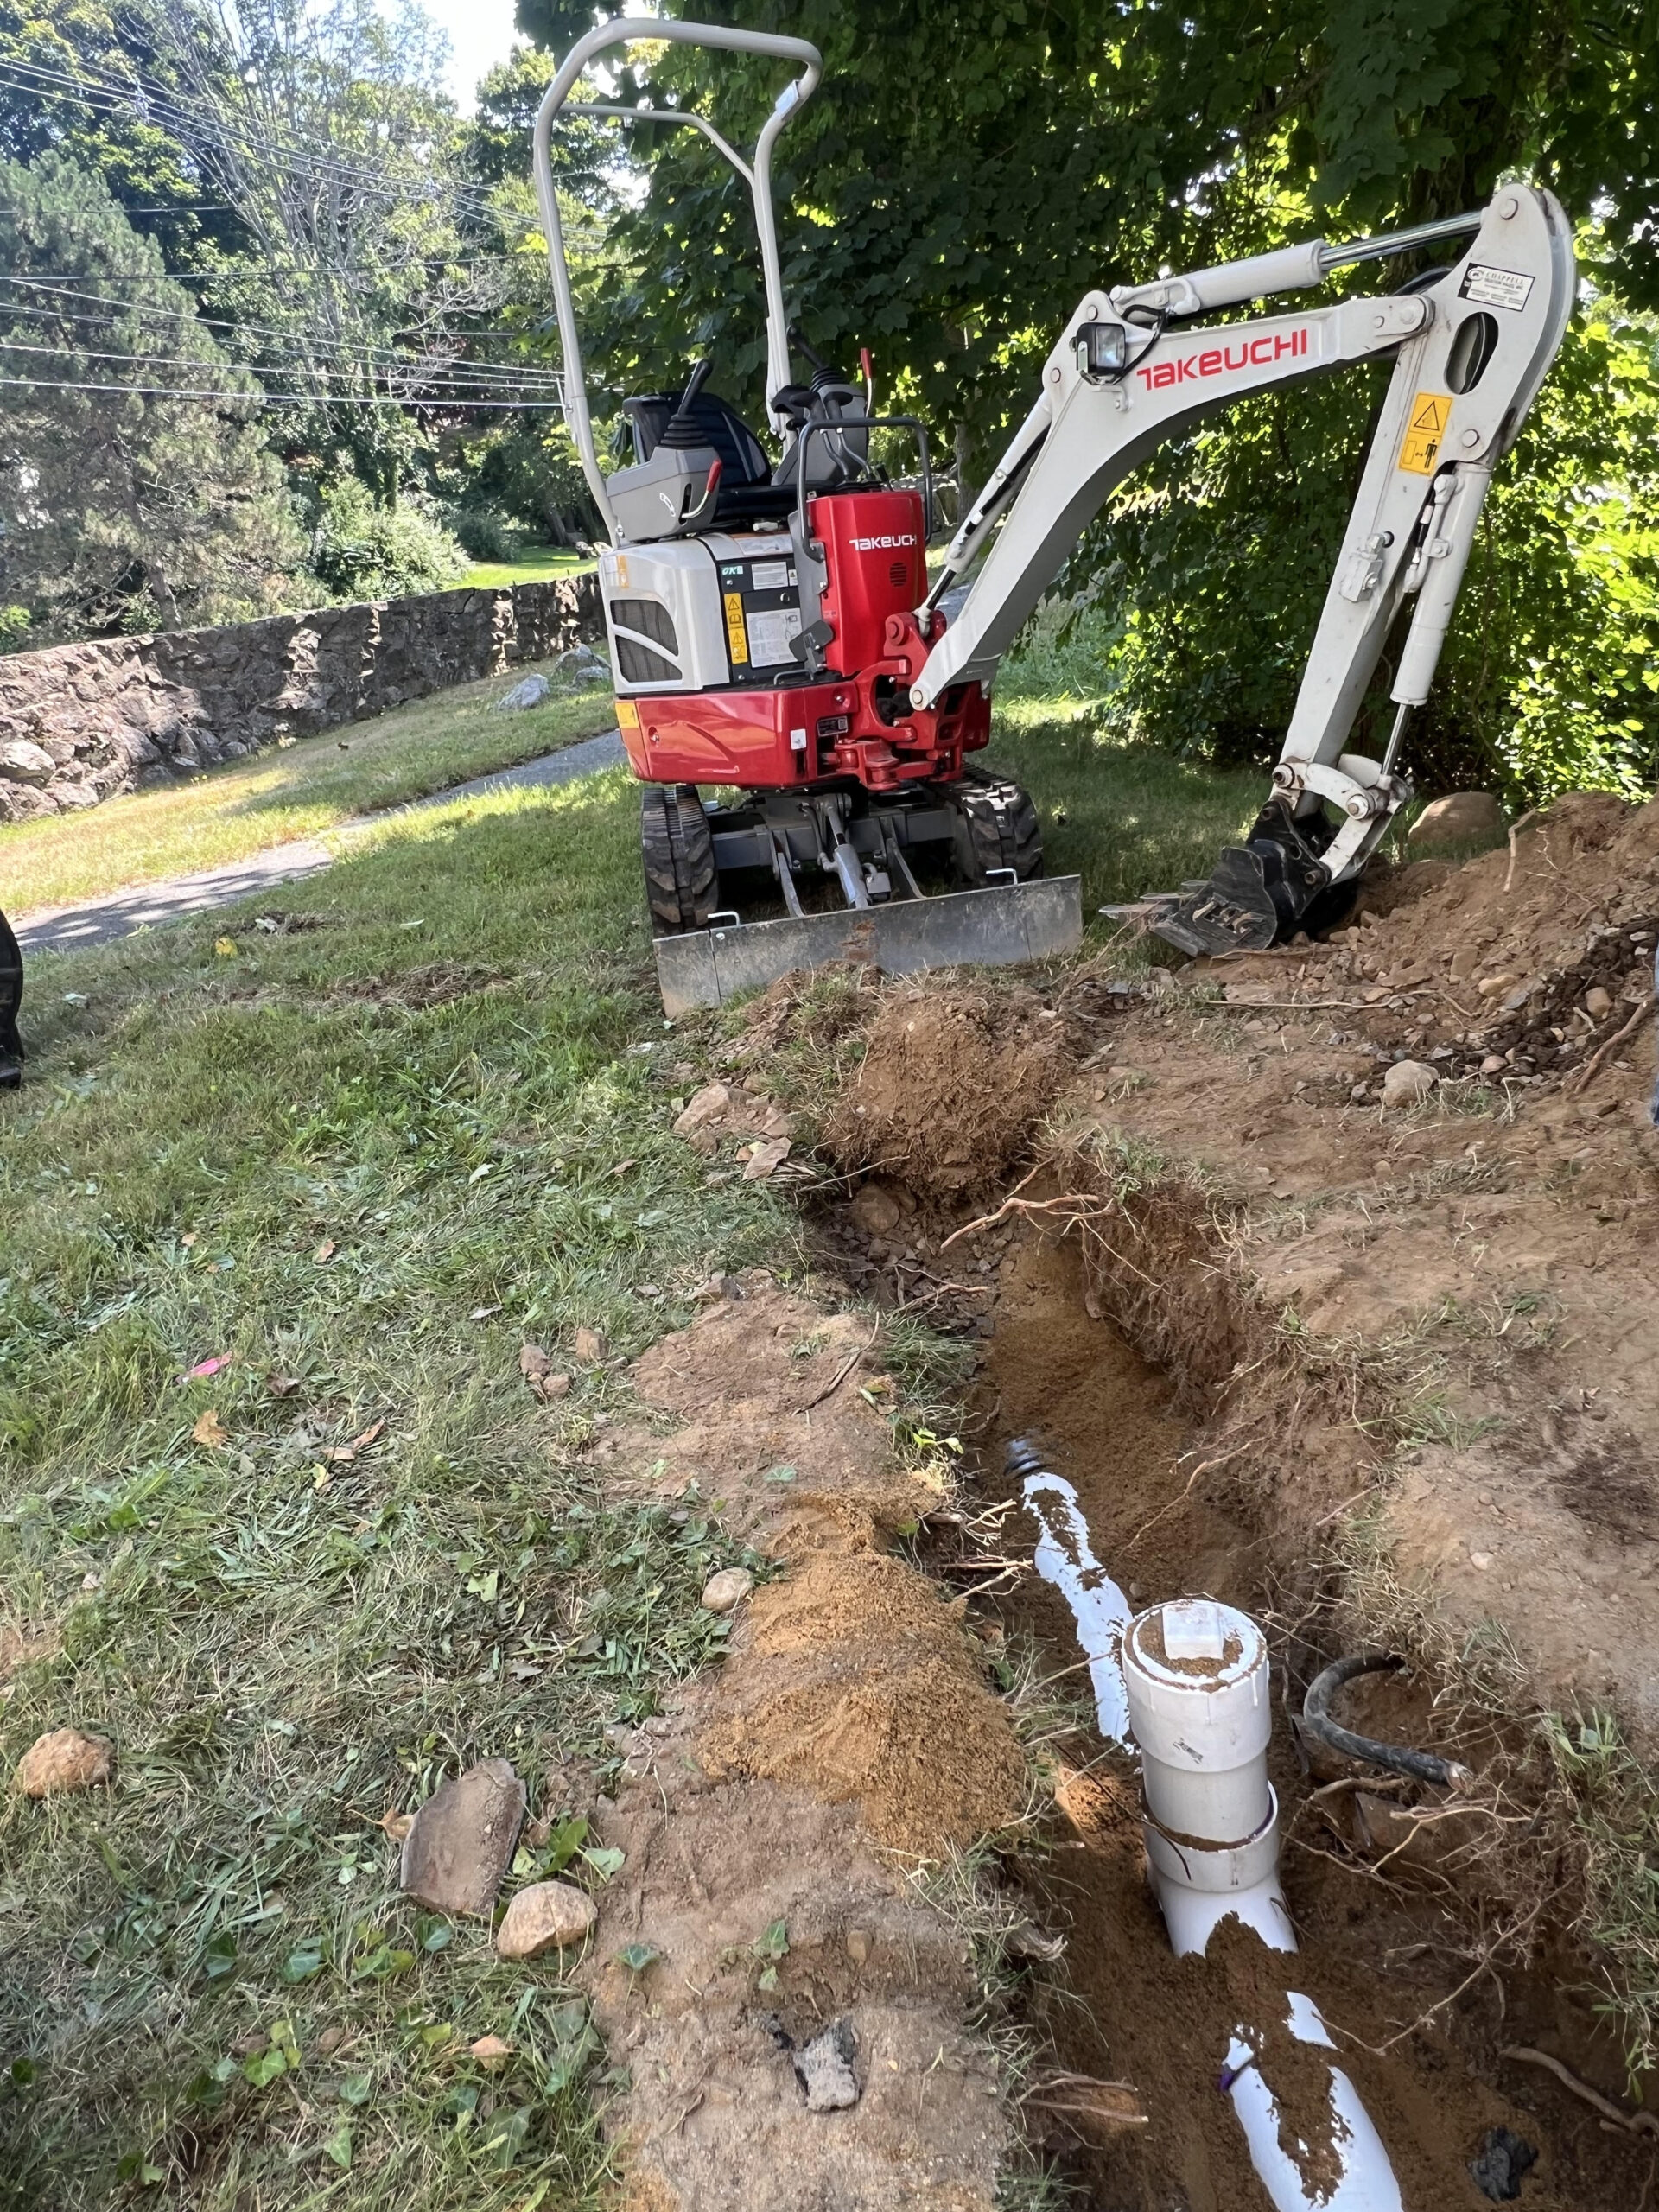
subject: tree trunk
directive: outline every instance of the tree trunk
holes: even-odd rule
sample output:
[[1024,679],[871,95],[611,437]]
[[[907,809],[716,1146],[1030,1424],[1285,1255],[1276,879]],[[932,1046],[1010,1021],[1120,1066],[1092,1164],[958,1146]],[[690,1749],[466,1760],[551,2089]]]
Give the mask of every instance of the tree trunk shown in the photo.
[[957,526],[960,527],[973,504],[976,491],[972,480],[972,438],[970,429],[965,420],[958,419],[954,427],[954,454],[958,490],[958,509]]

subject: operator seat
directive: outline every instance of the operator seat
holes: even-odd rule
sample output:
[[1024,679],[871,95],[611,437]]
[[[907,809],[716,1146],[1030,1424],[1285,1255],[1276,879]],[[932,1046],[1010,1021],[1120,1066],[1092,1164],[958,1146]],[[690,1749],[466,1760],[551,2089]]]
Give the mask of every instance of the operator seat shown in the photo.
[[773,484],[770,463],[757,435],[727,402],[707,391],[699,391],[686,410],[680,392],[658,392],[640,395],[624,400],[622,410],[632,429],[634,463],[648,461],[676,413],[688,413],[703,442],[718,455],[723,466],[712,517],[699,518],[699,529],[784,518],[796,504],[792,486]]

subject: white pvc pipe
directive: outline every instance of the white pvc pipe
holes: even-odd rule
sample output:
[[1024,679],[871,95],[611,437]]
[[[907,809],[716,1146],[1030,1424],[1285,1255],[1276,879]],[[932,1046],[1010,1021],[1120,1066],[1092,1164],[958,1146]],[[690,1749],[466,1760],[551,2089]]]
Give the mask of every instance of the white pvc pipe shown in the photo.
[[[1207,1599],[1178,1600],[1130,1618],[1127,1597],[1094,1556],[1085,1516],[1073,1485],[1039,1465],[1028,1446],[1016,1442],[1008,1456],[1040,1531],[1033,1560],[1039,1573],[1065,1596],[1090,1666],[1103,1735],[1124,1746],[1133,1739],[1141,1748],[1149,1877],[1177,1956],[1202,1955],[1218,1925],[1230,1917],[1252,1929],[1270,1949],[1294,1954],[1297,1939],[1278,1874],[1279,1807],[1265,1769],[1272,1725],[1266,1639],[1249,1617]],[[1315,2196],[1280,2140],[1280,2106],[1255,2058],[1260,2033],[1241,2025],[1228,2046],[1226,2083],[1255,2169],[1275,2212],[1402,2212],[1399,2190],[1386,2149],[1348,2075],[1334,2064],[1329,2070],[1327,2130],[1341,2169],[1333,2190]],[[1287,1993],[1287,2025],[1300,2041],[1334,2050],[1317,2007],[1303,1993]]]
[[1075,1490],[1067,1481],[1045,1469],[1026,1474],[1021,1496],[1041,1529],[1033,1560],[1039,1574],[1060,1591],[1072,1611],[1078,1643],[1088,1658],[1101,1733],[1126,1750],[1131,1745],[1129,1712],[1120,1656],[1122,1632],[1131,1616],[1130,1601],[1093,1554],[1086,1521]]
[[[1386,2150],[1349,2076],[1332,2064],[1329,2078],[1328,2131],[1341,2171],[1334,2186],[1315,2196],[1304,2180],[1301,2168],[1281,2145],[1281,2109],[1257,2063],[1249,2030],[1240,2028],[1230,2044],[1227,2061],[1230,2095],[1243,2127],[1256,2172],[1276,2212],[1402,2212],[1402,2196]],[[1300,2042],[1332,2050],[1335,2047],[1315,2005],[1300,1993],[1289,1993],[1287,2025]]]

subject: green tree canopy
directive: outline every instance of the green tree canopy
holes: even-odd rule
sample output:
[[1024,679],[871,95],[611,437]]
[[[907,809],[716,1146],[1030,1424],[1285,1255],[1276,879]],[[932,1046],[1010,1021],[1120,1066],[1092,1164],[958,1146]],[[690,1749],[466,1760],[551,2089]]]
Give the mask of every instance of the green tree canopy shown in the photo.
[[[0,264],[12,280],[0,289],[0,372],[7,379],[0,420],[0,599],[28,607],[39,636],[238,619],[286,602],[304,550],[276,462],[265,448],[254,380],[230,362],[197,319],[190,295],[164,277],[160,248],[134,232],[104,184],[60,152],[46,152],[30,164],[0,161]],[[147,276],[142,313],[132,309],[119,276]]]

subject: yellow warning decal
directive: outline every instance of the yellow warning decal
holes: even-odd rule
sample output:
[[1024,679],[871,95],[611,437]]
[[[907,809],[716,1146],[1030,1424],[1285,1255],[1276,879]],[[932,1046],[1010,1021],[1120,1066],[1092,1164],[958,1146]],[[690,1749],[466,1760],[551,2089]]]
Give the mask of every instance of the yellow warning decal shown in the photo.
[[1433,474],[1452,403],[1451,395],[1420,391],[1413,402],[1397,466],[1402,470],[1426,475]]
[[747,647],[741,594],[738,592],[728,592],[722,596],[728,637],[729,657],[734,663],[747,663],[749,658]]
[[638,707],[630,700],[620,698],[615,702],[619,727],[638,730],[640,725]]

